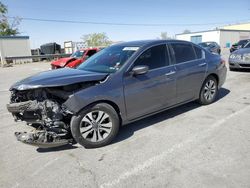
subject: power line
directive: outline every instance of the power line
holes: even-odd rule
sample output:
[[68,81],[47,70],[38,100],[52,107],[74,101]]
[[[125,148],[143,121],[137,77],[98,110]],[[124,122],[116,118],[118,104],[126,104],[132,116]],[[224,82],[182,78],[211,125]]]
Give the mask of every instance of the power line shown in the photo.
[[[217,25],[232,24],[232,22],[222,22],[204,23],[161,23],[155,24],[137,23],[128,23],[110,22],[100,22],[82,21],[69,20],[53,19],[44,19],[38,18],[22,17],[18,17],[19,18],[22,20],[30,21],[47,22],[62,23],[81,24],[101,25],[120,26],[142,26],[151,27],[170,26],[202,26]],[[233,22],[246,22],[250,21],[249,19],[247,20],[240,20]],[[10,16],[9,16],[6,18],[15,19],[16,17]]]

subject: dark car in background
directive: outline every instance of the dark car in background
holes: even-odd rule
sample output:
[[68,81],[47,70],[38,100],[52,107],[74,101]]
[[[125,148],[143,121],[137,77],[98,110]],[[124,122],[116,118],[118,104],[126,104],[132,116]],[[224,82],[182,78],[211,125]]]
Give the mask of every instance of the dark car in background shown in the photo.
[[229,59],[229,66],[230,70],[245,69],[250,69],[250,40],[244,47],[237,50],[230,54]]
[[150,40],[146,41],[138,41],[122,43],[110,46],[90,57],[76,69],[65,68],[43,72],[20,81],[10,87],[11,94],[10,103],[7,105],[8,111],[12,113],[16,120],[25,121],[36,130],[30,133],[20,132],[15,133],[18,140],[28,144],[35,145],[39,147],[52,147],[66,144],[74,140],[86,148],[100,147],[108,144],[115,138],[121,125],[127,124],[159,112],[196,100],[201,104],[206,105],[213,103],[216,100],[219,90],[225,81],[227,69],[224,62],[219,55],[211,53],[197,45],[190,42],[174,40]]
[[215,53],[220,54],[221,52],[221,47],[215,42],[214,42],[210,41],[212,42],[204,42],[197,44],[200,46],[204,48],[213,53]]
[[245,40],[241,40],[231,46],[230,51],[230,53],[234,52],[234,51],[244,47],[250,40],[250,39],[243,39]]

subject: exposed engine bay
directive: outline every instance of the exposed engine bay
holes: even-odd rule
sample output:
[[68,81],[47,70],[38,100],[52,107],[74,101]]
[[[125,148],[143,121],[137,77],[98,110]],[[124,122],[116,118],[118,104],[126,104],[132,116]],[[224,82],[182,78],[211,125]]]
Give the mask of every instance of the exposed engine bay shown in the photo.
[[28,125],[34,127],[33,131],[29,133],[25,132],[16,132],[15,135],[19,141],[42,148],[54,147],[63,145],[68,144],[74,142],[71,134],[70,127],[70,123],[72,114],[63,104],[69,97],[71,95],[80,90],[91,86],[97,83],[95,82],[87,82],[81,83],[73,84],[66,86],[43,88],[24,90],[23,91],[14,89],[11,92],[10,104],[7,104],[7,108],[9,112],[11,112],[14,117],[15,121],[25,121]]

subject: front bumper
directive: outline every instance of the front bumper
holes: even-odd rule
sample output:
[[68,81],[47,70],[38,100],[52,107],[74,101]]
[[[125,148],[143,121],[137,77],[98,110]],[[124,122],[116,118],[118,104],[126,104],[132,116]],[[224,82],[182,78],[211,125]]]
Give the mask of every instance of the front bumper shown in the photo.
[[242,61],[244,60],[239,60],[229,59],[229,66],[230,68],[241,69],[250,69],[250,62]]
[[22,113],[26,111],[35,111],[39,109],[39,105],[38,105],[37,101],[33,101],[29,100],[30,101],[15,103],[7,104],[6,107],[7,105],[7,110],[11,113]]
[[35,146],[39,148],[47,148],[58,147],[66,145],[73,143],[73,139],[66,139],[54,138],[48,134],[51,134],[44,131],[39,131],[41,132],[29,132],[31,133],[23,132],[15,132],[16,139],[21,142],[30,145]]

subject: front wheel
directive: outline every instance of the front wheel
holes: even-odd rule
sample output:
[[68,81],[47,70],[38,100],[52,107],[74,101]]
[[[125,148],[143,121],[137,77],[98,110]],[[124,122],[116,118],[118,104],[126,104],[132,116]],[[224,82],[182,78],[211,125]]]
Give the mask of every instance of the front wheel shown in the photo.
[[201,89],[200,93],[199,100],[198,100],[200,104],[205,105],[207,105],[213,103],[215,101],[218,91],[218,83],[214,76],[209,76],[204,82]]
[[76,142],[77,142],[86,148],[95,148],[104,146],[108,144],[114,139],[118,132],[120,124],[118,115],[114,109],[113,107],[108,104],[104,103],[99,103],[81,111],[78,116],[73,116],[71,122],[71,129],[72,135]]

